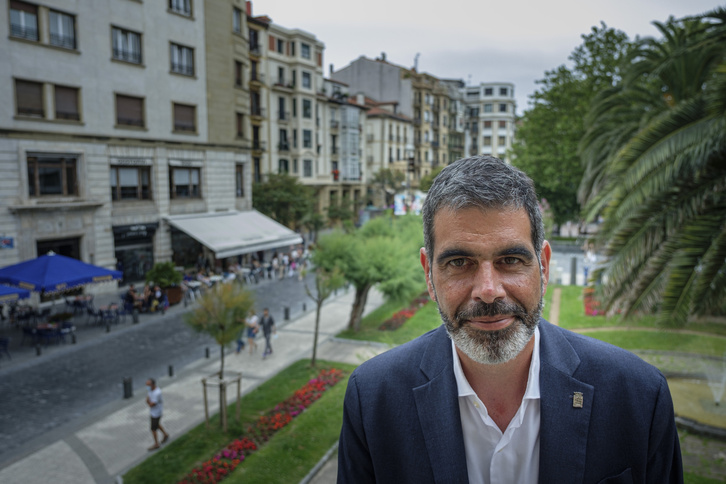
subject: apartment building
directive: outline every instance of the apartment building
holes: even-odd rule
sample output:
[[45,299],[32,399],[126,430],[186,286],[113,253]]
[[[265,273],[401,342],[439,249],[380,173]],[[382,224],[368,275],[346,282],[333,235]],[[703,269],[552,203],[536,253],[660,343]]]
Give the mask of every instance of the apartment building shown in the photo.
[[[251,210],[251,165],[246,116],[251,96],[237,74],[248,76],[253,64],[246,52],[245,3],[233,1],[169,0],[155,2],[75,0],[44,0],[40,3],[6,0],[0,6],[8,12],[5,22],[0,22],[0,62],[4,79],[0,86],[0,230],[5,242],[0,250],[0,267],[52,251],[106,267],[122,267],[127,280],[140,280],[155,261],[173,260],[181,265],[197,258],[200,246],[209,257],[221,258],[300,241],[299,236]],[[255,235],[266,243],[256,245],[241,235],[213,233],[234,224],[265,228]]]
[[478,86],[469,86],[465,88],[465,102],[467,109],[467,120],[469,136],[466,141],[467,145],[466,149],[467,155],[492,155],[510,161],[508,153],[515,134],[515,112],[514,85],[510,83],[482,83]]
[[[442,80],[426,73],[420,73],[413,69],[408,69],[388,62],[383,54],[380,58],[372,60],[362,56],[340,70],[331,73],[330,78],[347,84],[352,93],[362,93],[369,98],[386,102],[396,102],[398,114],[412,119],[413,127],[413,162],[410,168],[410,183],[413,188],[417,187],[421,177],[428,175],[437,166],[447,164],[459,157],[464,124],[460,122],[461,118],[461,95],[451,87],[456,85],[456,81]],[[451,147],[455,148],[452,155]]]

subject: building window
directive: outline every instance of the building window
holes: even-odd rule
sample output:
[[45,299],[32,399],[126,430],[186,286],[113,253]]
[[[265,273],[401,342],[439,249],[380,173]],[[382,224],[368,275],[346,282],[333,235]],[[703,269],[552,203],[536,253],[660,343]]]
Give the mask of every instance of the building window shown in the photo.
[[113,59],[138,64],[142,63],[141,42],[141,34],[115,27],[112,28],[113,55]]
[[493,94],[493,88],[489,87],[484,89],[484,95],[487,96],[492,96]]
[[236,164],[235,169],[235,185],[236,189],[235,193],[237,198],[244,198],[244,164]]
[[285,173],[289,173],[289,161],[286,159],[279,159],[278,162],[278,173],[281,174]]
[[312,87],[311,84],[311,76],[310,72],[304,71],[302,73],[302,87],[305,88],[309,89]]
[[506,145],[506,141],[505,136],[499,136],[498,139],[498,146],[500,146],[501,147]]
[[75,26],[75,17],[67,14],[51,10],[49,13],[49,38],[50,44],[70,49],[76,49]]
[[283,54],[284,52],[284,47],[285,43],[284,40],[280,39],[277,39],[276,44],[276,49],[278,53]]
[[196,132],[196,107],[191,105],[186,105],[177,103],[173,103],[173,115],[174,131],[191,132]]
[[303,162],[303,176],[306,177],[311,177],[313,176],[312,165],[312,160],[308,159],[304,159]]
[[301,56],[306,59],[310,59],[311,57],[311,52],[310,45],[305,43],[301,43]]
[[79,105],[79,89],[75,88],[55,85],[54,89],[55,107],[55,118],[65,120],[80,120]]
[[233,31],[236,33],[241,33],[242,23],[242,12],[239,8],[233,7]]
[[112,201],[129,200],[151,200],[150,167],[146,166],[142,167],[130,167],[112,166],[110,174],[111,195]]
[[235,78],[234,85],[237,87],[242,87],[243,83],[243,66],[242,62],[234,60],[234,68]]
[[503,103],[499,104],[499,112],[507,112],[507,104]]
[[236,115],[236,136],[239,138],[244,138],[244,114],[237,112]]
[[483,146],[491,146],[491,140],[492,142],[491,136],[484,136],[483,139]]
[[483,121],[483,128],[486,129],[491,129],[492,127],[492,121],[490,120],[486,120],[488,121]]
[[502,87],[501,89],[500,87],[500,96],[507,96],[508,94],[508,89],[506,87]]
[[27,159],[29,196],[33,197],[46,196],[64,196],[77,194],[77,159],[74,157],[49,156],[39,155],[33,156],[29,155]]
[[43,118],[45,115],[43,99],[43,84],[36,82],[20,80],[15,79],[16,99],[16,112],[18,116],[30,116]]
[[38,33],[38,6],[15,0],[10,0],[10,35],[14,37],[37,41],[39,40]]
[[310,130],[303,130],[303,148],[312,148],[312,131]]
[[175,73],[190,76],[194,76],[194,62],[193,49],[188,47],[172,43],[170,44],[171,60],[171,71]]
[[117,125],[122,126],[144,127],[144,102],[143,98],[116,94],[116,107]]
[[491,104],[484,104],[484,111],[485,113],[489,113],[493,111],[493,105]]
[[298,159],[293,159],[293,173],[296,174],[298,173]]
[[278,67],[278,77],[277,84],[282,85],[286,84],[285,83],[285,69],[282,67]]
[[191,0],[169,0],[169,9],[173,12],[186,16],[192,16],[192,11]]
[[308,99],[303,99],[302,102],[302,114],[303,118],[311,119],[312,115],[312,101]]
[[499,121],[498,123],[498,127],[502,129],[506,129],[506,121]]
[[170,194],[171,198],[201,198],[200,185],[200,168],[188,168],[170,167]]
[[248,28],[249,34],[249,45],[250,53],[259,55],[260,53],[259,33],[256,29]]
[[289,150],[289,146],[287,130],[285,129],[280,129],[279,132],[279,150],[282,151],[287,151]]

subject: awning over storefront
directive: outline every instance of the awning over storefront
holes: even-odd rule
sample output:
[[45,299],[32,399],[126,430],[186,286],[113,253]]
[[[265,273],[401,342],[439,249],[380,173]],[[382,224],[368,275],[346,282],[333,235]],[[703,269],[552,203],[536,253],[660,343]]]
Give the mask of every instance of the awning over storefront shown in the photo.
[[217,259],[221,259],[268,249],[283,248],[293,245],[302,243],[302,236],[255,210],[242,212],[228,212],[173,216],[165,217],[166,221],[172,226],[182,231],[213,251]]

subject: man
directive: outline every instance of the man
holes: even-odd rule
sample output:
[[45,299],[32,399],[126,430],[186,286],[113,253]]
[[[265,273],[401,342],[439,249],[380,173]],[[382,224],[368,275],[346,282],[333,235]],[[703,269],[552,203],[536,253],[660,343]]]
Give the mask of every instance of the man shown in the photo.
[[156,385],[155,379],[150,378],[146,381],[147,393],[146,403],[150,407],[151,427],[154,443],[148,450],[151,451],[158,449],[160,446],[157,435],[157,430],[161,431],[163,435],[162,444],[168,441],[169,435],[160,423],[163,411],[163,402],[161,390]]
[[493,157],[475,157],[457,161],[440,172],[423,203],[424,248],[419,252],[430,296],[438,304],[443,326],[361,365],[351,376],[345,398],[339,453],[338,482],[565,483],[631,482],[682,483],[681,459],[670,394],[663,374],[627,351],[561,329],[540,318],[543,296],[548,282],[551,247],[544,239],[544,229],[532,181],[525,174]]
[[265,349],[263,353],[263,359],[264,359],[273,352],[270,340],[271,340],[272,335],[276,330],[274,321],[273,317],[269,313],[269,309],[264,307],[263,311],[263,315],[259,323],[262,328],[266,344]]

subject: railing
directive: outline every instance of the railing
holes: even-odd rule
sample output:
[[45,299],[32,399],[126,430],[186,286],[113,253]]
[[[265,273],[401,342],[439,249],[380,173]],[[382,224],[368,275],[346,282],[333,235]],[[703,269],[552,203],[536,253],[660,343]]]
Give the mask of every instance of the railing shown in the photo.
[[38,41],[38,31],[36,27],[32,27],[15,24],[11,24],[11,36],[31,40]]
[[184,64],[172,63],[171,68],[172,72],[184,75],[190,76],[194,76],[194,68],[192,65]]
[[80,116],[78,112],[72,112],[56,111],[55,115],[56,119],[76,120],[80,120]]
[[117,120],[117,124],[120,125],[136,126],[143,127],[144,123],[143,119],[133,118],[126,118],[118,117]]
[[332,129],[337,129],[339,126],[339,121],[335,120],[331,120],[330,123],[331,130]]
[[57,33],[50,33],[50,44],[61,47],[71,49],[75,49],[76,47],[75,40],[74,36],[55,34]]
[[278,150],[281,151],[289,151],[290,148],[289,143],[285,142],[286,143],[278,143]]
[[265,151],[266,149],[266,145],[264,141],[257,140],[253,140],[252,143],[252,149],[258,151]]
[[253,116],[264,117],[265,113],[265,112],[264,108],[260,107],[255,107],[253,106],[250,111],[250,114]]
[[115,59],[138,64],[141,63],[141,53],[127,50],[113,49],[113,58]]
[[177,131],[183,131],[194,132],[196,131],[196,127],[192,124],[182,123],[176,123],[175,121],[174,126],[174,130]]
[[43,117],[44,113],[43,109],[36,109],[30,108],[18,107],[18,115],[29,116],[39,117]]
[[281,121],[288,121],[290,117],[290,113],[288,112],[278,111],[278,120]]
[[264,74],[262,73],[253,72],[251,75],[251,76],[250,80],[255,82],[264,83]]

